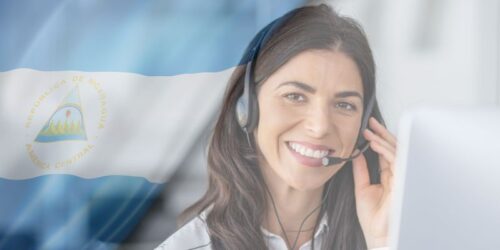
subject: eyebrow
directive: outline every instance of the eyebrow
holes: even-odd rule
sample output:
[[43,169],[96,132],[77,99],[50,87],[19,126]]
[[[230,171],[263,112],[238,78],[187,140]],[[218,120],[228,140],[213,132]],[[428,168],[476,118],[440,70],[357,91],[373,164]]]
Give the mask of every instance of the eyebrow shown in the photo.
[[351,96],[357,97],[363,101],[363,98],[359,92],[353,91],[342,91],[344,92],[340,92],[336,94],[335,93],[335,97],[340,98],[352,97]]
[[[290,82],[285,82],[280,84],[276,89],[277,89],[283,86],[290,85],[298,88],[310,93],[314,94],[317,90],[311,86],[301,82],[293,81],[288,81]],[[355,91],[343,91],[335,94],[336,99],[337,98],[344,98],[354,96],[352,97],[357,97],[363,101],[363,97],[359,92]]]
[[314,94],[316,91],[316,89],[311,86],[301,82],[294,81],[291,81],[282,83],[277,87],[275,88],[277,89],[283,86],[290,85],[291,85],[295,87],[299,88],[307,92],[312,93]]

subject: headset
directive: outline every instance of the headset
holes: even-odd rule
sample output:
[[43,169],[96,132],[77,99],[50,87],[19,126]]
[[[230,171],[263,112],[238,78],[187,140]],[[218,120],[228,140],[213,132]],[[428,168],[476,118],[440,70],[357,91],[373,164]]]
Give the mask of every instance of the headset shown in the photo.
[[[272,22],[262,29],[251,42],[239,65],[246,64],[244,79],[244,87],[243,92],[237,101],[235,110],[238,123],[240,127],[246,135],[250,147],[252,147],[249,135],[257,125],[259,115],[258,112],[258,104],[256,92],[256,85],[254,73],[257,56],[261,48],[269,39],[273,32],[279,28],[294,12],[292,11]],[[375,92],[375,86],[373,86],[373,91],[367,103],[364,111],[360,129],[357,140],[356,147],[359,151],[347,158],[335,157],[324,157],[322,161],[323,168],[336,164],[354,159],[368,149],[370,143],[363,138],[362,133],[367,127],[369,119],[373,111],[376,97]],[[304,223],[316,210],[320,208],[328,196],[330,189],[330,182],[326,189],[326,193],[320,204],[305,217],[301,224],[297,235],[291,249],[295,248],[300,232]],[[271,199],[276,217],[287,242],[290,242],[286,234],[278,214],[274,200],[266,183],[266,190]]]
[[[288,13],[272,22],[259,32],[251,43],[244,56],[240,64],[246,63],[244,79],[244,89],[242,95],[238,98],[236,106],[236,115],[238,123],[241,128],[245,133],[250,147],[252,147],[249,135],[257,125],[259,115],[258,112],[258,104],[257,100],[254,73],[257,56],[261,48],[267,41],[274,31],[278,29],[289,17],[293,13]],[[322,160],[322,165],[326,167],[346,161],[352,160],[362,153],[367,150],[369,146],[369,142],[362,136],[362,132],[367,128],[369,119],[373,111],[376,97],[375,92],[375,86],[373,86],[373,90],[364,111],[360,129],[357,140],[356,147],[359,151],[347,158],[335,157],[324,157]]]
[[[237,101],[235,110],[237,121],[240,127],[245,133],[250,147],[252,147],[249,135],[257,125],[259,115],[258,112],[258,105],[256,93],[256,85],[254,77],[254,73],[257,56],[263,44],[265,44],[273,32],[283,25],[295,12],[292,11],[275,20],[262,29],[251,42],[239,64],[242,65],[246,63],[244,79],[244,87],[243,92]],[[352,160],[368,149],[369,143],[361,134],[367,127],[369,119],[373,111],[376,97],[375,92],[375,86],[373,86],[373,90],[364,111],[361,125],[357,140],[356,147],[359,151],[347,158],[333,157],[323,157],[322,162],[323,166],[326,167],[346,161]],[[305,221],[316,211],[320,208],[327,198],[330,191],[331,182],[326,186],[326,192],[320,204],[316,207],[305,217],[300,226],[299,233],[295,239],[291,249],[294,249]],[[289,241],[277,212],[274,200],[266,183],[266,190],[271,199],[276,217],[287,242]],[[211,242],[192,248],[190,250],[209,246]]]

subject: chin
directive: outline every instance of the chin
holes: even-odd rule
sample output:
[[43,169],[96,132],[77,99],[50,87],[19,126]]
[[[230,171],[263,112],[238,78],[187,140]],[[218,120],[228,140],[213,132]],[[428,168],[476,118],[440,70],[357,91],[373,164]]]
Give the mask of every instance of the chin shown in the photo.
[[315,190],[319,188],[322,188],[324,184],[325,185],[328,180],[329,179],[322,180],[322,178],[315,177],[311,176],[312,177],[308,178],[304,176],[301,176],[296,178],[296,179],[289,183],[289,185],[297,190],[302,191],[310,191]]
[[327,168],[326,169],[330,170],[327,172],[315,173],[317,174],[298,173],[294,176],[295,178],[289,182],[289,185],[293,187],[298,190],[305,191],[318,189],[323,187],[331,178],[335,176],[335,174],[346,164],[338,164],[340,165],[334,165]]

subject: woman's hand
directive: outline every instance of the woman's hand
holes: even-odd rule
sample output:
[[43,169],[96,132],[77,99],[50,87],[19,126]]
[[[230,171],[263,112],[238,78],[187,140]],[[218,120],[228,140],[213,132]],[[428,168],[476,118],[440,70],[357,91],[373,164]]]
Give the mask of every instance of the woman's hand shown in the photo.
[[363,132],[363,136],[368,140],[373,151],[379,154],[379,160],[381,180],[381,184],[370,184],[370,180],[366,160],[363,154],[352,160],[355,186],[355,194],[357,214],[367,243],[368,249],[378,247],[387,246],[389,212],[393,186],[393,178],[396,150],[396,138],[382,125],[377,120],[372,117],[369,121],[369,127],[372,131],[367,129]]

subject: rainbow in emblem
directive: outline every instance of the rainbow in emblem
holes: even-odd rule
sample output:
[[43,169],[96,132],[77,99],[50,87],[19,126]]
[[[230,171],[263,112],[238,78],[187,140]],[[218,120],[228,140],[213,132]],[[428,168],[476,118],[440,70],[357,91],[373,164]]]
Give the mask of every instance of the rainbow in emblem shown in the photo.
[[80,102],[80,98],[78,86],[74,86],[76,87],[69,93],[38,134],[35,141],[44,143],[53,142],[73,140],[87,140],[84,124],[83,116]]

